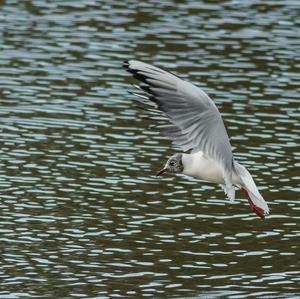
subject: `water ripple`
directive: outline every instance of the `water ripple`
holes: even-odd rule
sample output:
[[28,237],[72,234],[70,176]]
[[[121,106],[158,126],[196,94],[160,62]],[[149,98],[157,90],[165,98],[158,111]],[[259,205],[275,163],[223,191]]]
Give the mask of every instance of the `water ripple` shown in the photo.
[[[42,297],[69,298],[149,297],[262,298],[290,298],[299,295],[299,209],[299,91],[299,4],[294,1],[269,2],[249,1],[188,1],[184,3],[159,2],[143,3],[132,1],[31,1],[21,2],[11,0],[2,4],[0,20],[1,35],[0,64],[1,137],[0,162],[1,207],[0,239],[3,244],[1,251],[0,298]],[[250,211],[240,194],[234,203],[228,203],[219,187],[179,175],[156,178],[155,173],[176,149],[170,149],[170,142],[151,129],[146,113],[137,109],[132,97],[127,92],[131,79],[121,67],[123,61],[133,57],[163,66],[200,86],[211,95],[222,112],[238,160],[249,168],[271,208],[271,216],[263,223]]]

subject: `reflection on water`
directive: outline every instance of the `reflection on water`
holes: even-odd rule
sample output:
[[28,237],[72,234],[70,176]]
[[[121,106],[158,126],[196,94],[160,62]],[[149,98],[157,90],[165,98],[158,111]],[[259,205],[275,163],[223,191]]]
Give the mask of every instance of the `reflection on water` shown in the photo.
[[[0,79],[1,146],[0,150],[1,222],[0,296],[4,298],[37,297],[156,297],[187,297],[192,296],[242,298],[246,296],[275,298],[299,295],[299,208],[299,122],[300,50],[299,3],[294,1],[269,2],[251,1],[176,2],[98,1],[2,1],[0,21],[1,32]],[[212,96],[222,112],[238,159],[250,169],[271,209],[271,215],[263,223],[252,213],[243,199],[229,204],[217,186],[178,176],[167,176],[159,180],[152,175],[175,150],[170,148],[171,143],[149,128],[145,113],[137,109],[132,97],[127,92],[131,80],[121,67],[122,61],[134,57],[162,66],[201,86]]]

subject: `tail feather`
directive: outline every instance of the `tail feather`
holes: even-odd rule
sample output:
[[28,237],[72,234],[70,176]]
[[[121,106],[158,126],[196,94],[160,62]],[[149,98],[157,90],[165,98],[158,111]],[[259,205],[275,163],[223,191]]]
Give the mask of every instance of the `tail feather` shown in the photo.
[[235,187],[233,185],[229,186],[228,185],[220,184],[220,185],[222,188],[224,192],[227,196],[230,201],[233,202],[235,199]]
[[241,190],[244,195],[248,201],[251,209],[254,212],[260,217],[264,220],[265,216],[269,214],[269,208],[266,202],[261,195],[258,190],[254,181],[252,177],[246,168],[235,161],[234,164],[234,168],[238,177],[241,179],[242,183]]

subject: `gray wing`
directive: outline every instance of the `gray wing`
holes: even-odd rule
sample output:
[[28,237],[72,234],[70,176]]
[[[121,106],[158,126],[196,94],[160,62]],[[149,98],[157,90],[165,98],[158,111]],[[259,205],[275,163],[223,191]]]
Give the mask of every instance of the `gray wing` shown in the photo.
[[191,150],[192,152],[203,151],[205,155],[218,161],[224,168],[225,184],[231,186],[233,157],[230,142],[221,116],[216,106],[206,93],[199,88],[188,82],[182,80],[178,77],[157,67],[135,60],[131,60],[125,63],[125,67],[136,78],[142,82],[141,88],[146,91],[150,95],[148,99],[156,104],[156,108],[164,113],[169,120],[169,124],[158,127],[164,134],[172,139],[173,143],[180,147],[185,151]]

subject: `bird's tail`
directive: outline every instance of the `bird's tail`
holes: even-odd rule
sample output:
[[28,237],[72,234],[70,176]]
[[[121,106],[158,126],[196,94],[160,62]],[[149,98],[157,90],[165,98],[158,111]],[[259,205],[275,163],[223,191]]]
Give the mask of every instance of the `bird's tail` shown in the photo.
[[234,164],[234,168],[238,177],[240,177],[241,180],[243,184],[241,187],[241,190],[244,195],[248,201],[251,209],[254,212],[260,217],[264,220],[265,216],[269,214],[269,208],[266,202],[259,192],[254,181],[252,177],[246,168],[235,161]]

